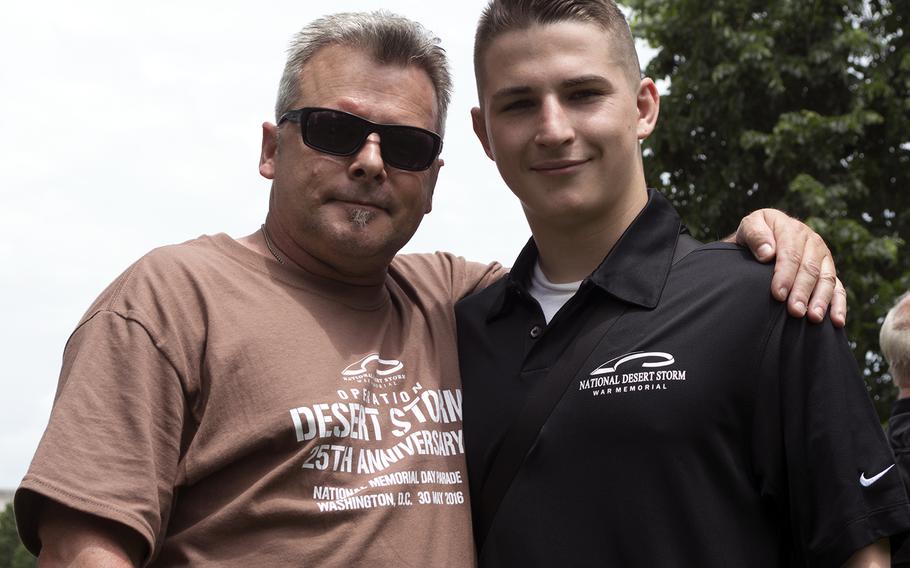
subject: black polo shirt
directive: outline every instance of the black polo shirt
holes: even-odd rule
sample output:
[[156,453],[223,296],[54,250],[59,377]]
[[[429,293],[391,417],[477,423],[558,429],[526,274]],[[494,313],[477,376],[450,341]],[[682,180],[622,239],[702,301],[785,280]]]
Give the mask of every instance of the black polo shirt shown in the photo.
[[[910,491],[910,398],[895,400],[888,426],[888,435],[890,444],[895,456],[905,487]],[[892,566],[906,568],[910,566],[910,538],[900,543],[892,542]]]
[[648,204],[603,262],[548,325],[527,288],[537,253],[532,240],[523,250],[509,276],[457,305],[464,402],[464,432],[475,521],[482,517],[480,496],[491,464],[531,385],[543,378],[564,346],[578,335],[583,313],[599,302],[620,302],[626,310],[583,364],[543,428],[501,504],[488,535],[477,535],[481,566],[696,566],[700,567],[839,566],[855,551],[885,536],[910,529],[910,510],[898,470],[888,468],[895,462],[843,334],[827,321],[817,326],[792,317],[769,295],[772,267],[754,262],[748,252],[729,244],[706,244],[674,264],[673,255],[682,224],[672,207],[658,192],[650,192]]

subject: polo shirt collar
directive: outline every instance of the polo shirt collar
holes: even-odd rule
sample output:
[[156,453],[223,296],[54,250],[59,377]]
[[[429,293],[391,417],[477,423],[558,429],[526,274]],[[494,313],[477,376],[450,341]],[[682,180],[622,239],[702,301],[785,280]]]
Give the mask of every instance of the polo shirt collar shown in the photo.
[[[674,208],[664,196],[655,190],[649,189],[647,203],[598,267],[586,280],[617,299],[649,309],[657,306],[671,268],[677,240],[684,227]],[[510,310],[512,303],[522,296],[527,296],[531,275],[539,253],[532,237],[519,254],[506,280],[506,285],[492,306],[487,320],[494,319]]]

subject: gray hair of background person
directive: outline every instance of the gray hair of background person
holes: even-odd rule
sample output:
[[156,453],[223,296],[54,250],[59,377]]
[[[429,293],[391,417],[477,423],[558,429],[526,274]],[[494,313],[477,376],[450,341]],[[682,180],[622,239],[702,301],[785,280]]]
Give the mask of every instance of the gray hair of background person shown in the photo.
[[881,329],[879,338],[881,350],[890,367],[890,373],[896,383],[899,378],[904,379],[910,378],[910,292],[902,295],[887,314]]
[[321,48],[337,45],[362,49],[382,64],[416,65],[427,73],[435,89],[438,109],[437,131],[443,135],[448,105],[451,97],[452,83],[445,52],[441,46],[439,38],[419,23],[386,11],[339,13],[322,17],[310,23],[294,36],[288,49],[288,57],[281,80],[275,109],[277,121],[284,112],[291,110],[300,96],[300,82],[305,65]]
[[614,38],[613,46],[616,50],[616,59],[624,68],[627,78],[636,89],[641,79],[640,65],[630,28],[624,16],[614,1],[610,0],[492,0],[482,12],[475,35],[474,54],[475,75],[478,80],[478,91],[481,87],[481,59],[492,41],[500,35],[509,31],[526,29],[536,25],[545,25],[563,22],[574,22],[591,23],[599,26]]

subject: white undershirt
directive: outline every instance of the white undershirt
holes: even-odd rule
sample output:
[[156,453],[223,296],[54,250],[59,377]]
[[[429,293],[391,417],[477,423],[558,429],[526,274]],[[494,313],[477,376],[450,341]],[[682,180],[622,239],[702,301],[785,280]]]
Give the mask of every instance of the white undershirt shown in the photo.
[[578,291],[582,281],[567,283],[551,283],[540,268],[539,262],[536,262],[531,277],[529,292],[538,302],[542,309],[546,323],[549,323],[562,306]]

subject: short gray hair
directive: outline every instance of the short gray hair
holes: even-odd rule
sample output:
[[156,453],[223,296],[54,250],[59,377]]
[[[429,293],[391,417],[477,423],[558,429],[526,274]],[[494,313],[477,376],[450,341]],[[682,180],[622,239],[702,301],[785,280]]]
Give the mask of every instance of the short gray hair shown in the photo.
[[333,45],[342,45],[361,49],[383,64],[415,65],[427,73],[434,87],[438,111],[437,130],[441,135],[444,131],[447,108],[451,97],[452,83],[445,52],[441,46],[439,38],[419,23],[383,10],[371,12],[351,13],[340,13],[324,16],[310,23],[294,36],[289,47],[286,65],[281,79],[275,108],[276,121],[296,103],[300,96],[300,84],[304,67],[320,49]]
[[898,378],[910,378],[910,292],[902,295],[887,314],[881,329],[879,338],[881,350],[890,367],[890,372],[896,383]]

